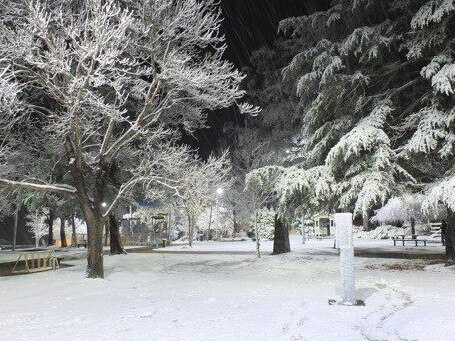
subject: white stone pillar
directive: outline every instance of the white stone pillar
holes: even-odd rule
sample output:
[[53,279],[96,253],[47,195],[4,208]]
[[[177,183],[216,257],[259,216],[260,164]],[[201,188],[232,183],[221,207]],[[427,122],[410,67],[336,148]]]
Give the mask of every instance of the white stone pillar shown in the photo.
[[357,301],[355,300],[354,252],[352,226],[352,213],[335,213],[336,237],[337,246],[340,250],[340,258],[341,300],[340,304],[349,305],[355,305]]

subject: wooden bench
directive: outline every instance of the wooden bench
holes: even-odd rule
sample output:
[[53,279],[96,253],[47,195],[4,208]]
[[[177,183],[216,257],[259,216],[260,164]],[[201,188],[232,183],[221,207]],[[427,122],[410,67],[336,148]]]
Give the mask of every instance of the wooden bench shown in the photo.
[[405,244],[405,242],[414,242],[416,247],[417,245],[418,247],[418,242],[423,242],[424,246],[426,246],[426,240],[422,239],[403,238],[392,237],[392,239],[395,247],[397,242],[402,242],[403,247]]
[[331,238],[326,235],[322,234],[315,234],[315,237],[317,241],[321,241],[326,239],[330,239]]
[[[57,269],[59,266],[58,261],[53,250],[46,250],[44,251],[30,251],[21,253],[13,268],[12,273],[17,274],[30,273],[42,271],[53,270]],[[21,267],[23,262],[24,267]]]

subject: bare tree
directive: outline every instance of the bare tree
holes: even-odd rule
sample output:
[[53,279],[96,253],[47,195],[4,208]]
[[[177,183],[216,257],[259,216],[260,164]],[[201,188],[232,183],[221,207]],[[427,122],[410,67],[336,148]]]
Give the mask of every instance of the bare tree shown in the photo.
[[[104,224],[119,202],[137,187],[147,188],[158,184],[177,189],[176,179],[162,176],[161,163],[169,164],[179,159],[173,154],[181,149],[173,146],[177,132],[182,128],[192,130],[204,123],[208,110],[226,107],[236,103],[245,93],[239,88],[243,75],[221,57],[225,49],[224,37],[219,34],[221,15],[215,1],[132,0],[128,1],[88,1],[66,4],[39,0],[6,0],[0,6],[0,121],[2,125],[0,154],[1,174],[0,184],[12,188],[20,188],[76,198],[88,227],[88,277],[103,277],[102,237]],[[121,184],[114,193],[109,194],[109,173],[114,162],[121,170]],[[259,111],[248,104],[239,104],[241,111],[253,113]],[[47,153],[40,153],[44,146],[53,154],[50,170],[42,165],[50,165]],[[63,171],[60,177],[53,176],[52,170],[59,166]],[[35,167],[23,167],[32,160]]]
[[204,210],[211,206],[218,187],[223,184],[230,170],[227,158],[227,154],[223,154],[220,158],[210,157],[207,161],[203,162],[195,158],[188,164],[182,181],[179,200],[187,216],[188,223],[189,241],[190,246],[192,246],[195,220]]
[[[256,244],[256,250],[258,258],[261,258],[260,247],[260,232],[258,228],[258,211],[267,206],[271,206],[276,203],[278,198],[276,190],[277,183],[282,175],[284,170],[282,167],[274,166],[267,166],[253,171],[247,174],[245,184],[245,190],[250,200],[250,206],[254,215],[254,225]],[[274,253],[284,253],[290,251],[289,238],[289,234],[285,225],[276,213],[275,217],[274,248]]]
[[46,234],[47,230],[46,217],[43,213],[43,212],[36,211],[27,215],[27,218],[30,222],[30,230],[33,235],[35,239],[35,246],[38,247],[40,239]]

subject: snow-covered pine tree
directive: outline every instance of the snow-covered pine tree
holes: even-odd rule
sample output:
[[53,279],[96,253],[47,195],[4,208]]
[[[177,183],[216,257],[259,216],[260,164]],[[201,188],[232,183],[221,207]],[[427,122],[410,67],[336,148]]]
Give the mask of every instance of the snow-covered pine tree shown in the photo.
[[413,178],[399,163],[396,147],[403,141],[403,136],[396,134],[395,127],[419,104],[422,97],[428,92],[420,75],[420,69],[423,65],[423,60],[410,60],[406,51],[407,35],[411,30],[410,23],[423,1],[377,1],[337,0],[332,3],[332,8],[327,11],[299,18],[292,18],[282,21],[280,29],[294,39],[300,39],[305,42],[304,47],[284,72],[285,79],[294,79],[300,100],[298,108],[303,118],[304,151],[307,156],[306,168],[323,165],[330,167],[338,184],[336,195],[339,208],[350,209],[363,216],[366,224],[370,211],[384,202],[390,196],[401,192]]
[[288,216],[288,219],[294,220],[303,216],[309,217],[322,211],[331,212],[336,204],[333,200],[337,188],[337,184],[331,169],[325,166],[318,166],[307,169],[295,166],[287,168],[282,174],[275,187],[275,191],[279,194],[279,210]]
[[[246,88],[249,101],[261,107],[261,113],[256,116],[245,117],[245,128],[238,128],[238,135],[250,135],[253,130],[258,141],[255,145],[262,145],[262,157],[257,157],[250,170],[261,166],[275,164],[284,161],[283,155],[294,146],[293,140],[300,127],[300,117],[296,111],[297,99],[293,82],[284,82],[281,75],[284,67],[292,60],[293,56],[299,49],[299,41],[278,39],[272,46],[265,46],[253,52],[250,60],[251,66],[245,69],[247,75]],[[249,149],[244,145],[239,145],[244,149]]]
[[425,65],[420,69],[420,77],[425,80],[426,93],[419,104],[411,114],[406,116],[401,128],[409,137],[404,144],[401,153],[425,190],[427,195],[424,201],[424,209],[429,212],[435,214],[442,203],[446,207],[448,219],[446,241],[446,253],[449,261],[455,262],[455,166],[453,161],[455,142],[455,95],[453,87],[455,83],[455,57],[453,49],[454,36],[455,2],[447,0],[434,0],[423,2],[411,21],[412,35],[406,45],[408,49],[408,57],[410,61],[419,60],[425,61]]
[[[238,193],[238,197],[248,203],[244,205],[246,221],[254,220],[257,210],[251,209],[257,202],[247,202],[256,196],[244,191],[246,174],[261,167],[266,167],[270,165],[280,165],[288,161],[291,154],[295,153],[295,147],[299,141],[295,138],[300,126],[300,119],[295,109],[297,98],[295,94],[295,85],[291,82],[283,82],[281,74],[284,67],[291,61],[294,54],[298,51],[299,41],[278,39],[272,46],[264,46],[253,53],[250,59],[251,65],[246,70],[248,76],[246,86],[249,100],[262,108],[260,115],[245,118],[245,127],[235,128],[232,152],[232,157]],[[276,222],[281,226],[285,226],[281,221],[281,216],[277,216]],[[276,241],[279,243],[289,245],[288,241]],[[253,211],[254,216],[250,216]]]

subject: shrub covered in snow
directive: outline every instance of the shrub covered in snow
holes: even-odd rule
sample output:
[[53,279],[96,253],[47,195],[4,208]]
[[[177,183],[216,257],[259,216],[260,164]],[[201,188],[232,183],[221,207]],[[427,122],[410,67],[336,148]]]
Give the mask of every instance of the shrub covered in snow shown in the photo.
[[363,226],[354,226],[354,238],[363,239],[389,239],[389,238],[401,235],[411,235],[411,228],[400,228],[390,225],[382,225],[371,231],[363,231]]
[[[412,233],[412,229],[410,223],[405,223],[402,228],[391,225],[381,225],[374,229],[369,231],[363,231],[363,226],[354,226],[354,238],[363,239],[388,239],[397,236],[405,235],[410,236]],[[426,235],[430,233],[430,229],[428,224],[424,222],[417,222],[415,226],[415,230],[416,234],[421,235]]]

